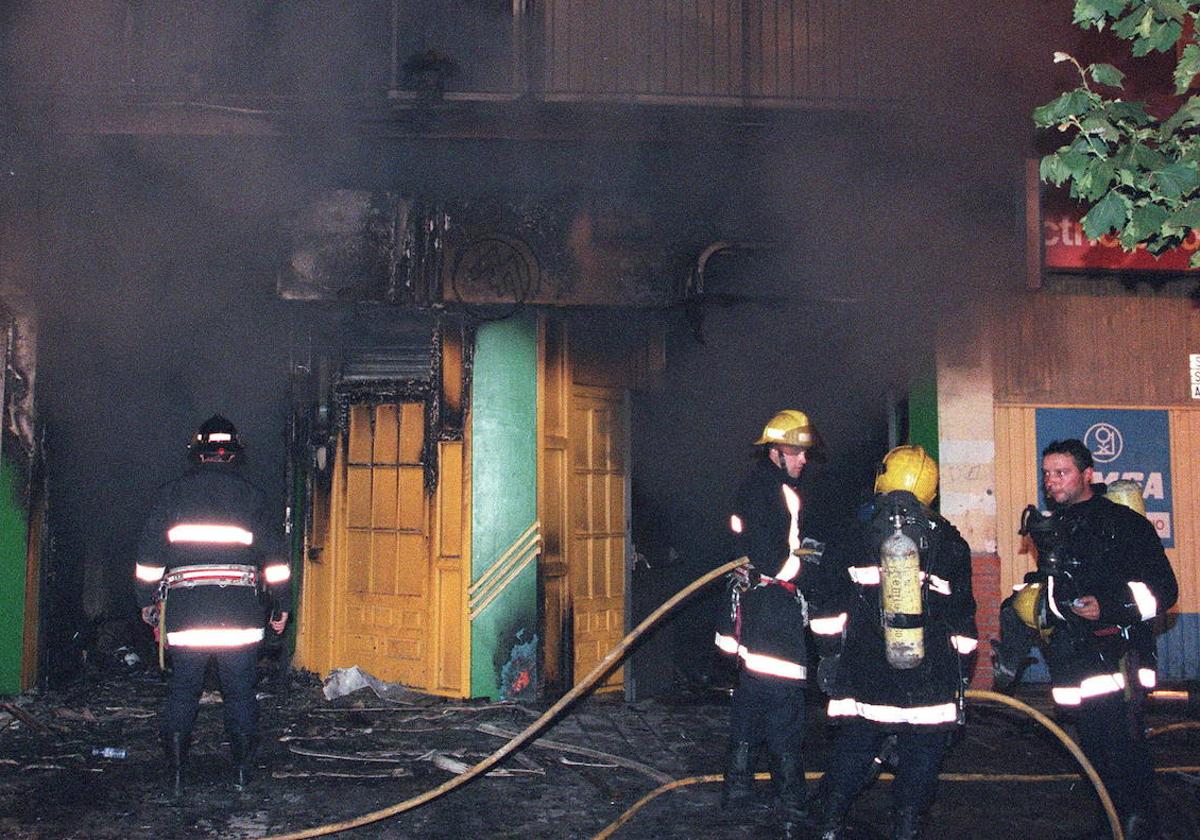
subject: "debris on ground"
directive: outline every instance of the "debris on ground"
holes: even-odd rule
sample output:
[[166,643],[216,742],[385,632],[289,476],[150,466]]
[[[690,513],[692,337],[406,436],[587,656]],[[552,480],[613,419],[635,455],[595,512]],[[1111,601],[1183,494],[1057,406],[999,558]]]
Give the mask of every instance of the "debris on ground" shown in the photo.
[[[524,729],[542,710],[535,705],[440,698],[380,682],[356,668],[363,685],[327,699],[328,681],[298,670],[262,682],[262,734],[255,777],[245,791],[235,790],[219,704],[200,709],[183,799],[173,802],[165,792],[166,772],[156,727],[167,684],[156,670],[134,669],[51,692],[21,695],[0,703],[0,836],[17,840],[152,840],[167,837],[255,838],[327,825],[379,810],[431,790],[466,771]],[[339,836],[382,838],[592,838],[662,783],[722,772],[728,723],[728,692],[682,690],[631,704],[614,695],[591,696],[577,704],[522,750],[483,777],[414,810]],[[972,706],[967,728],[957,736],[943,770],[962,781],[943,781],[931,820],[936,837],[969,837],[975,840],[1047,840],[1085,828],[1095,810],[1095,797],[1065,749],[1036,723],[1005,707]],[[771,808],[721,811],[718,783],[681,786],[651,801],[613,835],[617,838],[753,838],[779,836]],[[1176,769],[1159,776],[1170,840],[1200,836],[1200,730],[1183,710],[1151,708],[1148,716],[1156,765]],[[889,823],[888,783],[879,782],[858,801],[851,816],[852,838],[886,837]],[[821,770],[831,737],[819,694],[812,693],[808,709],[807,770]],[[1026,700],[1048,711],[1044,687],[1030,686]],[[1001,773],[1051,778],[1043,782],[988,780]],[[770,783],[755,784],[761,803],[770,804]],[[350,673],[343,687],[359,679]]]

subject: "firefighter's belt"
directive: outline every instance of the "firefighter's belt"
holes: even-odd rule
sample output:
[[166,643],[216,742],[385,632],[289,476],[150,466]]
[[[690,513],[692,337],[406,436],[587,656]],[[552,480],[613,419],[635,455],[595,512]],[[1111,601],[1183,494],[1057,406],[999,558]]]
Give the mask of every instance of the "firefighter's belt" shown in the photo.
[[163,587],[167,590],[208,585],[216,585],[221,587],[236,586],[256,587],[258,582],[258,571],[255,566],[245,565],[226,564],[224,565],[194,565],[174,568],[164,576]]
[[760,585],[776,585],[783,588],[792,595],[796,594],[797,587],[795,583],[790,581],[786,581],[764,575],[760,577]]

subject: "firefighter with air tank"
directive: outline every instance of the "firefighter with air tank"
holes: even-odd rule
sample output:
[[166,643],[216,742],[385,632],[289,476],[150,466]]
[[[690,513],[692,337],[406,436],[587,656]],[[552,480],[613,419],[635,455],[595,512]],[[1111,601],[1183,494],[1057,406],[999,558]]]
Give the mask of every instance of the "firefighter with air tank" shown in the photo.
[[819,555],[820,545],[803,537],[803,503],[798,482],[810,456],[820,454],[820,438],[806,412],[788,408],[772,416],[755,442],[757,459],[749,475],[739,484],[730,521],[734,557],[745,557],[751,562],[731,576],[729,595],[717,625],[715,640],[718,649],[739,658],[738,680],[732,696],[729,749],[722,795],[722,807],[744,807],[754,800],[751,787],[758,749],[767,745],[776,804],[786,837],[801,827],[806,816],[805,774],[801,752],[805,715],[805,687],[809,673],[806,643],[808,574],[806,570]]
[[828,718],[839,726],[826,771],[822,839],[837,840],[845,836],[845,822],[855,797],[874,780],[882,756],[894,751],[897,765],[891,791],[893,806],[892,840],[912,840],[921,836],[921,819],[933,802],[941,763],[952,732],[963,723],[963,697],[977,640],[969,547],[956,528],[930,508],[938,487],[938,464],[918,445],[896,447],[886,455],[878,469],[873,497],[846,532],[827,544],[820,564],[821,580],[809,622],[822,657],[817,680],[829,697]]
[[168,694],[160,719],[160,729],[169,767],[169,790],[176,798],[182,793],[184,769],[207,666],[214,661],[220,684],[225,727],[231,746],[237,788],[244,788],[250,776],[258,727],[258,706],[255,694],[258,651],[265,634],[265,599],[274,608],[268,625],[277,634],[286,626],[290,601],[290,569],[281,550],[277,520],[268,509],[261,491],[239,473],[245,455],[235,426],[219,414],[202,423],[189,448],[191,469],[159,489],[157,501],[143,528],[135,570],[137,599],[144,621],[159,627],[160,643],[170,647],[172,665]]
[[[1151,622],[1176,603],[1178,584],[1154,527],[1146,518],[1140,487],[1130,493],[1116,481],[1111,488],[1095,482],[1093,455],[1082,441],[1072,438],[1050,442],[1042,452],[1042,481],[1049,517],[1030,504],[1023,513],[1021,531],[1037,547],[1037,566],[1000,607],[1001,640],[995,647],[994,674],[1000,690],[1017,681],[1032,643],[1040,645],[1049,669],[1055,706],[1074,723],[1080,746],[1100,776],[1118,814],[1126,840],[1148,840],[1159,836],[1154,772],[1144,734],[1140,701],[1142,693],[1155,685],[1156,676]],[[1080,837],[1108,837],[1107,821],[1100,819]]]

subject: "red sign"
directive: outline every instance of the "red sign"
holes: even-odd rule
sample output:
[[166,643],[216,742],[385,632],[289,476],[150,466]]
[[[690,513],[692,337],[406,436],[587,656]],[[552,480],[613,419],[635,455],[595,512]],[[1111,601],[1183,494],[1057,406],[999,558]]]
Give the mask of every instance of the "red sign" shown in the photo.
[[1193,230],[1182,245],[1157,257],[1151,254],[1142,246],[1131,252],[1123,251],[1116,235],[1106,235],[1097,240],[1087,240],[1080,221],[1087,210],[1048,191],[1043,196],[1042,225],[1046,270],[1139,270],[1180,272],[1189,270],[1189,261],[1200,245],[1200,236]]

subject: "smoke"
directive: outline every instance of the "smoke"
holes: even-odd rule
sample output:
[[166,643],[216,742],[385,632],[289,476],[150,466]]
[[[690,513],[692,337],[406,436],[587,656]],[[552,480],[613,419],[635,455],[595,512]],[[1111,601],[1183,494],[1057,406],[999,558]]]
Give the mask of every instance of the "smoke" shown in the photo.
[[[100,4],[42,0],[13,4],[0,13],[5,74],[15,89],[56,87],[55,109],[35,95],[5,131],[36,178],[42,257],[37,289],[45,320],[38,400],[49,425],[55,513],[66,551],[83,567],[105,568],[94,603],[115,606],[127,588],[138,530],[156,486],[183,466],[183,445],[198,422],[218,411],[236,422],[247,440],[252,475],[283,508],[283,436],[289,359],[311,353],[305,335],[328,335],[338,314],[276,299],[273,289],[283,239],[281,221],[322,191],[343,187],[448,196],[604,193],[652,210],[659,234],[676,245],[680,273],[713,241],[745,244],[711,260],[702,304],[663,312],[669,359],[660,390],[633,395],[634,526],[651,543],[684,558],[686,573],[721,562],[725,510],[763,422],[782,406],[808,410],[828,440],[831,459],[809,473],[813,525],[836,523],[852,509],[886,443],[886,404],[929,365],[934,343],[957,337],[970,345],[979,310],[1023,287],[1023,161],[1038,148],[1028,111],[1073,81],[1050,62],[1053,50],[1097,50],[1098,39],[1075,32],[1063,3],[994,4],[994,14],[950,0],[914,4],[846,3],[873,52],[859,89],[888,91],[891,100],[864,114],[831,110],[687,113],[660,136],[645,107],[580,107],[564,119],[551,109],[519,110],[528,140],[468,138],[510,133],[506,124],[460,125],[422,138],[423,124],[378,105],[422,95],[416,68],[442,68],[444,89],[508,90],[513,50],[508,0],[406,0],[401,6],[423,25],[406,28],[392,60],[387,2],[196,3]],[[589,7],[552,33],[564,44],[611,44],[616,19]],[[116,124],[102,94],[130,81],[143,91],[172,90],[166,106],[126,109],[130,123]],[[130,52],[118,40],[134,26],[158,33],[152,51]],[[236,94],[255,87],[271,92],[248,107]]]

